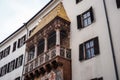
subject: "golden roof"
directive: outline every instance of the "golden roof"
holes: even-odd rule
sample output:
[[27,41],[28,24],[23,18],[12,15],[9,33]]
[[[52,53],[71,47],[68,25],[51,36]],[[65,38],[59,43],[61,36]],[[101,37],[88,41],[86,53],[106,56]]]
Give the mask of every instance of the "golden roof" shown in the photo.
[[58,16],[70,22],[70,21],[66,13],[62,3],[59,3],[58,5],[45,16],[42,18],[38,25],[35,29],[31,34],[31,37],[40,30],[46,25],[50,22],[56,17]]

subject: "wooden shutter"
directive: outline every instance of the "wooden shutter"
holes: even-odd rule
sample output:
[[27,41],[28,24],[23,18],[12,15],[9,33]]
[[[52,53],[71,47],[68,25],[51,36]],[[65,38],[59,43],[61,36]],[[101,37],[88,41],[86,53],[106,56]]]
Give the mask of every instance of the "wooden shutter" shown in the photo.
[[10,52],[10,46],[6,49],[8,49],[8,55]]
[[24,44],[23,42],[24,45],[26,40],[26,35],[23,36],[24,40]]
[[82,27],[81,15],[78,15],[77,18],[77,28],[79,29],[83,28]]
[[23,55],[22,55],[18,58],[20,59],[20,63],[19,63],[21,67],[23,60]]
[[80,44],[79,47],[79,59],[80,61],[84,60],[84,44]]
[[7,73],[11,72],[9,70],[10,63],[9,61],[7,69]]
[[16,58],[14,67],[17,68],[18,66],[18,58]]
[[88,10],[90,10],[91,21],[93,24],[94,19],[93,8],[92,7]]
[[7,65],[8,67],[7,63],[4,67],[5,69],[5,75],[7,72]]
[[4,52],[3,50],[1,53],[1,60],[3,58]]
[[14,42],[13,45],[13,51],[12,49],[13,53],[16,49],[16,46],[17,42]]
[[95,38],[94,39],[94,43],[95,55],[96,55],[100,54],[99,49],[99,44],[98,37],[97,37]]
[[120,8],[120,0],[116,0],[117,8]]
[[2,58],[2,50],[0,53],[0,61]]
[[12,69],[13,71],[15,68],[15,60],[13,60],[12,63],[13,64]]
[[20,45],[20,39],[18,39],[18,44],[17,46],[19,49]]

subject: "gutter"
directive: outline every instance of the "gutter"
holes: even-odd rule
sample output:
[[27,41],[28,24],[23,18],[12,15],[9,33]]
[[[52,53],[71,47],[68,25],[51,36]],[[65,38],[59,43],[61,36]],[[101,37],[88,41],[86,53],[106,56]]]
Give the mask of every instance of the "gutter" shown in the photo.
[[[24,68],[26,56],[26,51],[25,49],[25,54],[23,58],[23,65],[22,76],[20,80],[24,80],[23,74],[24,72]],[[29,36],[29,31],[27,25],[27,23],[24,23],[24,26],[27,31],[26,38],[27,41]]]
[[111,47],[112,51],[112,54],[114,65],[115,70],[116,80],[119,80],[118,70],[117,65],[115,54],[115,51],[113,43],[112,35],[110,25],[108,14],[105,0],[103,0],[104,8],[107,22],[108,29],[110,42]]

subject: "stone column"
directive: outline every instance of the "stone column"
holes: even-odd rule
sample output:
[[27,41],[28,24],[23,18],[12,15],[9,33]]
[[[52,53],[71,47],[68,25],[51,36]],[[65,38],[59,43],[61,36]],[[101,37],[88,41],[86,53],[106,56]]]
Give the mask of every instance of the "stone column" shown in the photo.
[[34,39],[34,45],[35,49],[34,54],[34,58],[38,57],[37,56],[37,49],[38,45],[37,38],[36,36]]
[[56,30],[56,45],[59,46],[60,44],[60,29],[58,27]]
[[56,30],[56,55],[60,55],[60,29],[58,27]]
[[34,58],[37,58],[37,43],[35,43],[34,46],[35,47]]
[[45,36],[44,39],[44,52],[46,52],[48,47],[47,44],[47,36]]

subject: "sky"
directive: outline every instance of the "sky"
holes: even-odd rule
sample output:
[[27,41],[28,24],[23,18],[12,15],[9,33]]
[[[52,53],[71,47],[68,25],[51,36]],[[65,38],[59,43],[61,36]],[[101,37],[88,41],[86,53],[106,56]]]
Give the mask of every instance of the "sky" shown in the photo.
[[30,18],[31,18],[41,9],[51,0],[0,0],[0,42],[2,41],[14,32],[23,25],[23,23],[27,22]]

